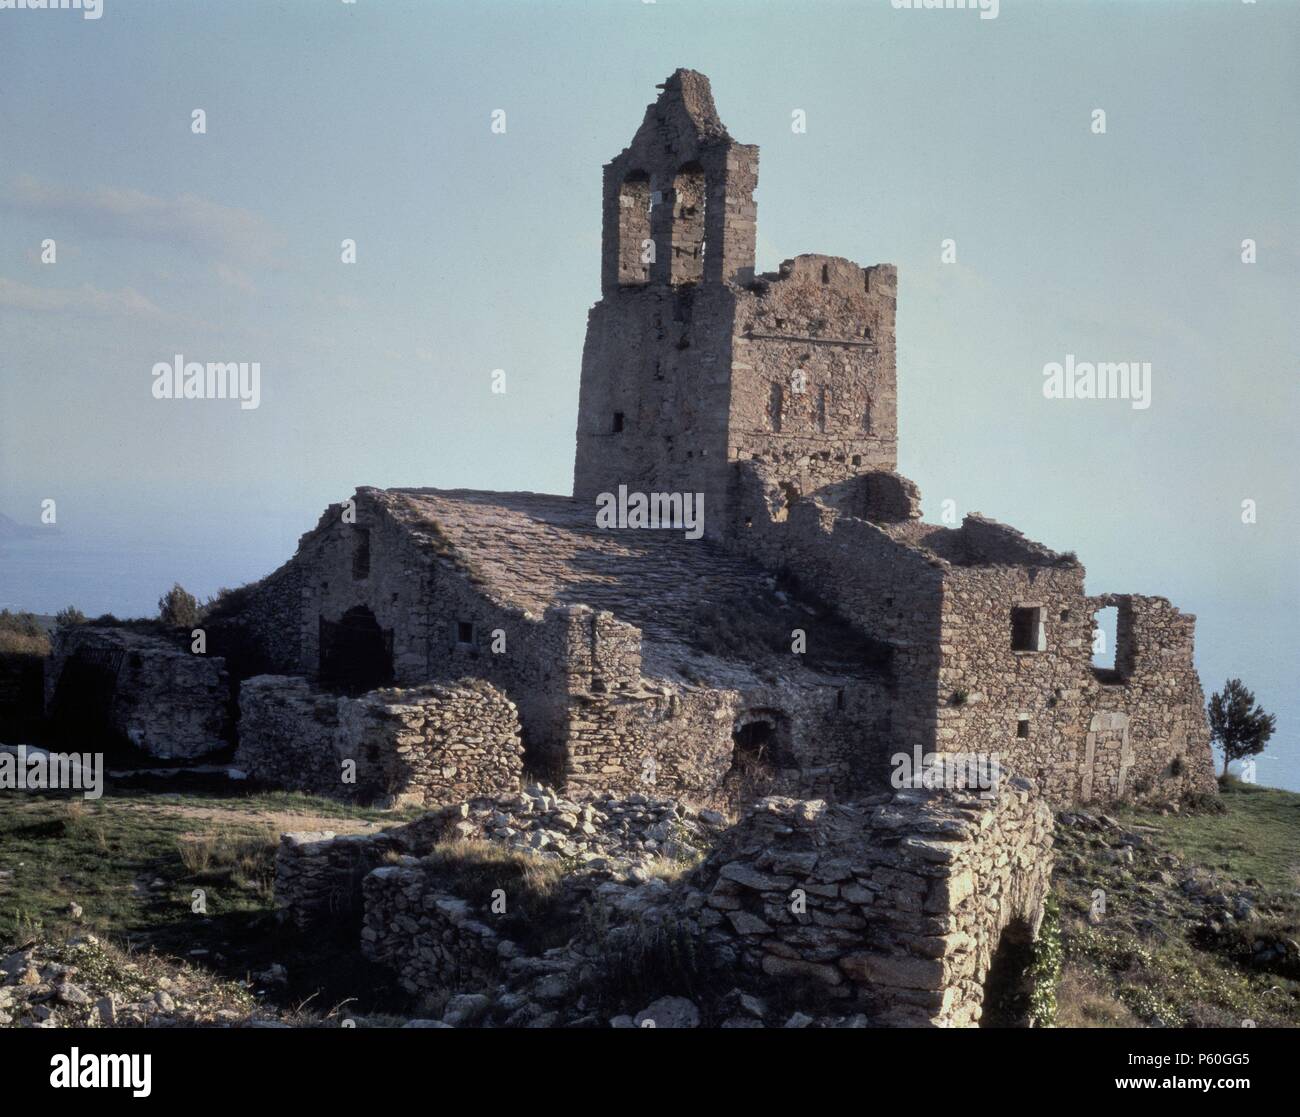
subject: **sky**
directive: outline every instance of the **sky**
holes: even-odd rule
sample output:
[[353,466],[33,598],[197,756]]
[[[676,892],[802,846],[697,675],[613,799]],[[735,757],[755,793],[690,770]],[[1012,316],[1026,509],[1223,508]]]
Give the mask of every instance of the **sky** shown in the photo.
[[[706,72],[731,135],[760,147],[758,267],[807,251],[898,265],[899,470],[919,483],[930,520],[945,502],[1002,520],[1086,563],[1089,592],[1159,593],[1198,617],[1197,658],[1207,692],[1240,675],[1279,719],[1279,733],[1257,765],[1260,781],[1300,789],[1296,535],[1300,251],[1300,2],[1000,2],[995,19],[970,10],[896,10],[890,0],[482,2],[103,0],[103,12],[0,10],[0,513],[41,532],[0,546],[0,607],[147,614],[174,580],[201,596],[260,577],[284,561],[327,504],[366,484],[569,492],[585,314],[599,295],[600,167],[628,144],[659,84],[678,66]],[[1044,398],[1044,367],[1067,359],[1151,363],[1151,403]],[[153,367],[183,360],[258,362],[260,401],[154,399]],[[356,241],[356,263],[341,261],[343,240]]]

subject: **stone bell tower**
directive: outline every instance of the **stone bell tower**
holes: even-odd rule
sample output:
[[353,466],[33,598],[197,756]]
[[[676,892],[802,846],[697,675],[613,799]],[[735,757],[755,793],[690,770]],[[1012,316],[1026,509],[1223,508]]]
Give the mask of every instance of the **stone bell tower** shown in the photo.
[[582,364],[574,494],[584,504],[625,484],[629,491],[704,493],[704,534],[720,540],[752,521],[755,504],[778,515],[789,502],[816,492],[841,505],[862,502],[861,475],[896,467],[894,324],[896,272],[890,264],[863,269],[846,258],[800,255],[769,276],[754,274],[758,149],[733,140],[717,115],[707,77],[679,69],[664,84],[629,146],[604,167],[601,299],[590,311]]

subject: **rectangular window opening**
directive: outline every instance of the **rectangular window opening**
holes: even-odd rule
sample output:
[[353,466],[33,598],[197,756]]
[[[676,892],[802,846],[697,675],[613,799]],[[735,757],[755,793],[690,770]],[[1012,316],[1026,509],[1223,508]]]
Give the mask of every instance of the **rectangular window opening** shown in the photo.
[[1042,618],[1042,609],[1037,607],[1012,607],[1011,612],[1011,646],[1013,651],[1023,651],[1040,652],[1046,650],[1045,629]]
[[612,429],[613,433],[621,433],[624,429],[624,423],[625,421],[623,412],[613,412],[613,418]]
[[1030,720],[1026,717],[1020,717],[1017,722],[1016,737],[1019,739],[1027,739],[1029,735]]
[[458,644],[471,645],[475,643],[475,633],[474,626],[471,622],[463,621],[457,621],[457,640]]

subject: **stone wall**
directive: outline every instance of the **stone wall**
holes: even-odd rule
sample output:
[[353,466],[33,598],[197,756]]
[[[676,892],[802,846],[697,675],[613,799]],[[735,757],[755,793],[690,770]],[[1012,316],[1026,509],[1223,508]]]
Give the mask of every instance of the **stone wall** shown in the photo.
[[[239,688],[238,746],[233,763],[255,780],[269,785],[320,794],[348,797],[363,793],[359,783],[363,773],[358,771],[358,785],[342,784],[342,761],[352,756],[341,736],[339,714],[340,696],[317,690],[304,678],[283,676],[258,676],[244,681]],[[363,791],[372,795],[378,793],[372,782]]]
[[368,872],[380,866],[389,852],[401,852],[402,846],[398,839],[386,832],[373,835],[337,835],[331,831],[282,833],[275,861],[274,897],[278,915],[301,931],[342,920],[359,922],[362,909],[362,882]]
[[[1078,565],[1058,567],[981,565],[951,568],[944,584],[942,643],[946,650],[939,678],[939,727],[936,747],[946,752],[997,754],[1012,771],[1035,780],[1052,802],[1062,805],[1072,802],[1077,789],[1089,698],[1098,687],[1090,669],[1092,621],[1083,592],[1084,570]],[[1043,648],[1016,650],[1012,645],[1012,609],[1018,607],[1040,609]]]
[[756,462],[768,482],[805,496],[871,470],[892,470],[896,464],[897,442],[895,343],[896,270],[891,264],[865,268],[839,257],[805,255],[783,262],[777,275],[765,275],[738,294],[733,328],[728,460]]
[[[262,676],[246,681],[240,689],[239,747],[234,762],[254,778],[271,784],[345,798],[384,799],[400,805],[435,805],[478,795],[506,793],[518,789],[523,766],[516,708],[499,690],[480,680],[466,679],[455,685],[431,684],[405,689],[380,689],[355,698],[323,693],[298,677]],[[347,760],[355,763],[354,782],[344,782]]]
[[1087,729],[1079,799],[1086,801],[1113,797],[1170,798],[1184,791],[1214,793],[1217,788],[1203,693],[1194,663],[1195,617],[1181,612],[1165,598],[1134,595],[1107,595],[1089,600],[1089,609],[1117,606],[1119,622],[1115,674],[1100,677]]
[[[997,753],[1010,770],[1035,780],[1054,804],[1141,798],[1172,800],[1187,792],[1216,791],[1203,695],[1193,660],[1194,617],[1182,613],[1164,599],[1130,595],[1086,596],[1083,568],[1077,564],[1000,564],[951,567],[944,582],[942,645],[946,649],[940,673],[938,749],[945,752]],[[1097,670],[1092,666],[1093,615],[1108,604],[1118,606],[1119,619],[1115,670]],[[1042,646],[1021,650],[1012,647],[1012,608],[1038,609]]]
[[478,991],[495,986],[502,960],[518,950],[479,918],[466,900],[438,889],[436,882],[414,858],[406,858],[402,864],[380,866],[366,876],[363,883],[364,917],[360,940],[362,956],[393,969],[401,986],[417,1000],[451,992]]
[[1004,780],[992,801],[963,793],[905,790],[894,795],[841,804],[774,798],[759,801],[710,857],[697,884],[708,894],[700,918],[710,942],[741,969],[778,981],[819,988],[825,997],[864,1009],[873,1024],[968,1026],[980,1021],[989,971],[1001,947],[1026,944],[1036,933],[1050,884],[1052,815],[1028,781]]
[[[341,839],[326,833],[285,835],[277,858],[276,901],[284,919],[312,934],[325,923],[357,929],[363,956],[389,967],[423,1012],[447,1012],[443,1023],[497,1026],[628,1026],[626,1016],[667,991],[653,986],[668,975],[647,973],[648,987],[625,990],[601,987],[601,966],[660,927],[706,969],[696,1017],[734,1027],[738,1016],[781,1025],[770,1005],[805,1006],[822,1026],[968,1026],[982,1020],[987,992],[1006,973],[1019,980],[1041,916],[1051,869],[1051,812],[1025,780],[1004,781],[992,799],[954,792],[907,791],[839,804],[782,798],[762,799],[730,830],[721,816],[641,795],[573,803],[544,787],[529,787],[519,796],[454,805],[387,832]],[[566,868],[551,879],[543,908],[531,910],[518,891],[532,861]],[[654,867],[704,850],[713,849],[695,872],[670,886]],[[474,1000],[472,1019],[461,1015],[465,995]],[[513,852],[503,858],[488,851],[497,842]]]
[[[931,749],[936,738],[938,675],[941,659],[940,623],[945,562],[923,549],[896,541],[879,525],[839,512],[818,498],[803,498],[786,508],[773,503],[779,497],[764,486],[761,473],[749,463],[741,463],[740,486],[747,496],[737,507],[745,514],[731,544],[769,569],[790,573],[805,593],[820,598],[864,634],[888,646],[891,652],[893,685],[889,700],[891,733],[894,743],[905,749]],[[872,772],[870,782],[888,777],[886,772]]]
[[192,759],[228,746],[230,691],[223,658],[191,653],[185,644],[163,637],[129,629],[86,624],[60,627],[55,633],[45,672],[45,706],[58,728],[77,733],[101,733],[122,738],[152,756],[169,759]]

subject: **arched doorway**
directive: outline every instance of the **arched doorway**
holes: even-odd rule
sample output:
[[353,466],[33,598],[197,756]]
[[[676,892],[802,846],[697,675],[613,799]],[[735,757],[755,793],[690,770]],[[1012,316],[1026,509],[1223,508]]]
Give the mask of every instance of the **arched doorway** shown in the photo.
[[773,709],[758,709],[745,712],[734,723],[732,737],[733,744],[732,761],[724,782],[730,796],[738,801],[745,801],[771,793],[778,783],[782,770],[796,768],[797,764],[790,748],[789,718],[781,711]]
[[351,694],[357,694],[391,684],[394,678],[392,648],[392,632],[381,628],[370,609],[362,605],[348,610],[337,623],[320,618],[320,654],[319,681],[323,687]]

